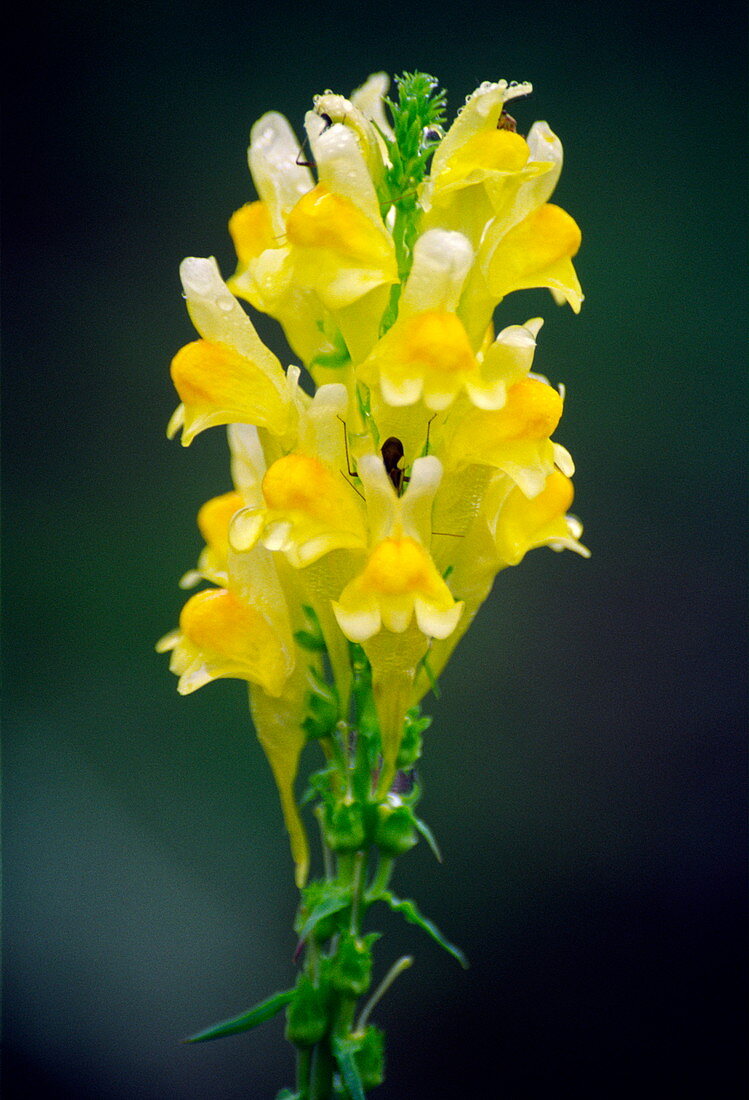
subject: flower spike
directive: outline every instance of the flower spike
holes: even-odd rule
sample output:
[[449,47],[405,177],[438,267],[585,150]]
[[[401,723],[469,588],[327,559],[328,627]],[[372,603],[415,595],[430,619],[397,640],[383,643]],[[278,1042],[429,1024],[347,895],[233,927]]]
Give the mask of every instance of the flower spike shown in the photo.
[[[228,221],[238,263],[227,284],[213,258],[187,258],[180,269],[187,307],[198,334],[172,359],[171,374],[180,400],[167,429],[186,446],[208,427],[227,427],[232,477],[197,513],[204,548],[179,583],[191,591],[175,628],[159,642],[184,696],[219,678],[244,681],[254,728],[276,784],[301,898],[295,927],[302,966],[295,986],[192,1038],[202,1040],[246,1030],[286,1008],[286,1036],[299,1050],[296,1096],[363,1096],[384,1079],[383,1036],[368,1017],[402,959],[356,1018],[356,1001],[371,991],[373,934],[361,931],[370,906],[382,900],[465,965],[464,957],[410,899],[397,899],[387,887],[393,863],[423,836],[438,854],[430,829],[414,815],[421,782],[417,767],[428,722],[419,708],[487,598],[498,576],[539,546],[589,556],[573,506],[573,458],[555,436],[563,420],[565,387],[537,372],[555,374],[539,338],[544,319],[520,313],[495,332],[494,313],[500,302],[539,286],[577,313],[584,298],[573,263],[582,239],[576,220],[551,201],[563,164],[562,143],[544,120],[521,133],[507,106],[532,92],[530,83],[484,82],[449,124],[444,93],[432,76],[414,71],[395,79],[376,72],[349,96],[327,90],[314,97],[301,134],[275,110],[264,114],[251,129],[248,162],[255,190]],[[260,337],[243,303],[280,323],[295,362],[283,365]],[[322,877],[313,878],[304,808],[311,801],[323,841]],[[299,773],[316,752],[317,764],[305,790]]]

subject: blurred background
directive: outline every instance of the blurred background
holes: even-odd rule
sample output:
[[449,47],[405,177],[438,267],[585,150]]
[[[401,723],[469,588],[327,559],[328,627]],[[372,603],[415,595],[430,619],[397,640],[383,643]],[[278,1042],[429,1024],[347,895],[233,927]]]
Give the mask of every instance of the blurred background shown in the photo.
[[[378,974],[406,950],[416,957],[375,1015],[389,1035],[390,1072],[381,1099],[482,1095],[597,1098],[625,1088],[641,1096],[740,1096],[745,1018],[745,465],[746,281],[744,4],[720,3],[698,17],[681,3],[446,5],[413,2],[359,6],[234,3],[43,4],[31,0],[15,11],[7,40],[4,290],[5,718],[5,1091],[81,1098],[270,1099],[294,1074],[280,1019],[252,1034],[190,1048],[178,1040],[293,983],[293,873],[273,784],[249,722],[243,685],[226,680],[184,700],[152,643],[174,625],[184,597],[175,584],[201,548],[194,517],[200,503],[229,487],[224,433],[206,432],[187,452],[163,435],[176,401],[167,372],[171,355],[192,336],[177,277],[183,255],[215,255],[225,276],[235,264],[225,222],[253,194],[244,156],[251,123],[273,107],[300,126],[314,92],[352,90],[372,71],[428,70],[448,89],[451,114],[483,79],[532,80],[534,96],[512,107],[522,132],[542,118],[562,137],[567,161],[555,198],[584,229],[577,267],[587,298],[578,318],[540,292],[512,295],[500,312],[504,323],[545,315],[535,368],[568,387],[559,437],[578,462],[576,511],[584,520],[591,561],[541,550],[499,577],[492,597],[444,676],[423,763],[423,813],[444,849],[440,866],[423,845],[401,862],[395,881],[471,958],[465,973],[417,930],[383,915]],[[262,335],[283,355],[276,326],[261,324]]]

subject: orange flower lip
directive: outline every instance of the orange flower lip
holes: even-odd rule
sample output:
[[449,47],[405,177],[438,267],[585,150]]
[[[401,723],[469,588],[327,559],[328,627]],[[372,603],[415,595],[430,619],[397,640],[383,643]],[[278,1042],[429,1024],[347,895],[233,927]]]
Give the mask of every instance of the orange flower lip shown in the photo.
[[429,557],[422,547],[411,537],[385,539],[372,553],[361,577],[361,589],[379,592],[384,596],[401,596],[408,593],[421,592],[434,595],[436,589],[441,592],[441,586],[435,584],[436,571]]

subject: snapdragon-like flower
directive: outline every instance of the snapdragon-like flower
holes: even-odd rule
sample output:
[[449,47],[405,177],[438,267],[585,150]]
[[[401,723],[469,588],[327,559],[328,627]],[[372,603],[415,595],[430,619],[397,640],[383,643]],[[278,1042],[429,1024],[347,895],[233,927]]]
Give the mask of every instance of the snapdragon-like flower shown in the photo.
[[[212,259],[185,259],[182,278],[189,311],[200,337],[175,355],[171,373],[181,401],[168,426],[186,445],[210,426],[229,425],[234,489],[203,506],[198,520],[207,545],[183,584],[211,583],[188,599],[178,629],[162,641],[184,693],[223,676],[250,682],[254,719],[279,787],[300,881],[307,875],[307,848],[292,786],[309,729],[326,744],[309,678],[329,677],[334,722],[348,724],[360,680],[358,646],[368,663],[380,740],[381,767],[372,782],[384,795],[396,771],[407,713],[428,689],[484,601],[498,573],[541,545],[588,554],[580,542],[581,524],[570,515],[572,458],[553,438],[563,412],[562,393],[532,370],[541,318],[492,332],[492,311],[508,293],[539,286],[579,311],[582,296],[572,262],[581,238],[573,218],[549,201],[562,166],[561,142],[542,121],[521,137],[505,104],[532,91],[529,84],[485,83],[474,92],[443,137],[441,100],[427,78],[404,77],[389,121],[384,102],[388,79],[378,73],[349,98],[329,92],[316,98],[300,142],[285,117],[271,111],[252,127],[248,159],[258,198],[241,207],[229,221],[239,263],[227,286]],[[280,322],[298,362],[285,369],[261,340],[235,294]],[[312,397],[300,384],[302,370],[317,388]],[[310,651],[309,616],[320,635]]]
[[[314,97],[301,142],[285,117],[270,111],[252,127],[248,160],[257,195],[232,215],[229,227],[237,252],[237,268],[227,285],[213,259],[187,258],[180,267],[185,299],[199,337],[177,352],[170,371],[180,400],[167,429],[187,447],[199,433],[219,425],[227,428],[233,485],[202,505],[197,516],[205,547],[179,584],[191,590],[176,628],[159,641],[184,695],[225,677],[246,682],[253,724],[277,785],[301,898],[295,927],[302,966],[295,986],[192,1038],[211,1039],[253,1027],[286,1007],[286,1036],[298,1049],[296,1097],[360,1097],[383,1080],[383,1034],[367,1020],[380,995],[412,960],[398,959],[355,1019],[356,1000],[370,991],[374,934],[363,934],[363,919],[377,901],[402,914],[465,965],[465,958],[409,899],[399,899],[388,889],[393,863],[423,836],[439,856],[434,837],[415,812],[421,788],[415,768],[428,722],[419,707],[501,574],[540,546],[587,555],[572,507],[573,458],[554,437],[563,416],[565,390],[534,369],[541,317],[494,330],[493,310],[504,297],[527,288],[543,288],[577,312],[583,299],[572,262],[581,240],[572,217],[549,201],[562,166],[562,145],[544,121],[522,136],[506,105],[531,93],[530,84],[482,83],[446,130],[444,93],[425,74],[403,74],[393,102],[386,98],[390,80],[379,72],[348,97],[329,91]],[[239,298],[280,323],[296,360],[285,367],[261,339]],[[301,808],[310,803],[322,835],[324,874],[307,884],[311,854]],[[305,791],[297,778],[307,745],[321,750]]]

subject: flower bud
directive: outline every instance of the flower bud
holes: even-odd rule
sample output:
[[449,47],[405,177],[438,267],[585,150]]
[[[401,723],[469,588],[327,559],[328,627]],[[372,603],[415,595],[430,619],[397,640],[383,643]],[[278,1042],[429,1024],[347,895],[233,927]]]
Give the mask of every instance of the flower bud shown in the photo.
[[363,808],[360,803],[351,801],[340,801],[325,808],[324,826],[326,843],[334,852],[353,852],[360,848],[364,845],[366,832],[365,828]]
[[349,934],[341,938],[336,954],[333,960],[330,975],[331,986],[339,992],[359,997],[367,991],[371,981],[372,959],[371,944],[379,937],[375,934],[360,938]]
[[354,1056],[356,1065],[363,1088],[366,1092],[381,1084],[384,1080],[384,1033],[377,1027],[371,1026],[366,1029],[359,1049]]
[[316,987],[307,975],[301,974],[298,980],[293,999],[286,1010],[287,1021],[285,1034],[288,1041],[297,1046],[312,1046],[321,1040],[327,1032],[329,1024],[329,1009],[330,991],[327,983]]
[[395,804],[391,801],[386,801],[377,806],[377,820],[374,837],[374,842],[386,856],[397,856],[407,853],[417,842],[417,838],[414,817],[410,808],[402,804]]
[[403,736],[399,749],[396,765],[399,770],[406,770],[412,767],[420,757],[422,752],[422,733],[430,725],[430,718],[421,718],[418,708],[411,708],[404,719]]

